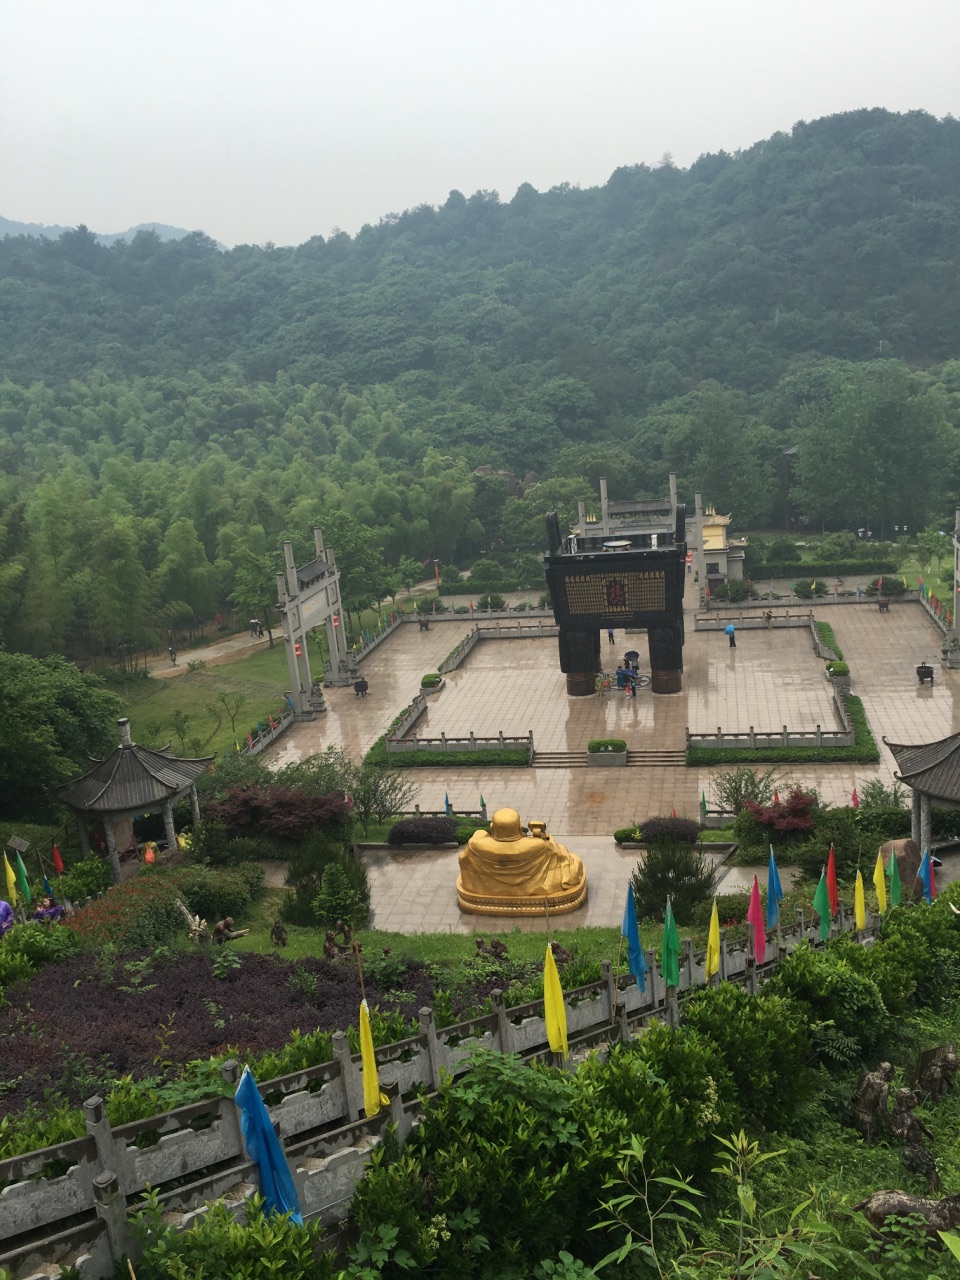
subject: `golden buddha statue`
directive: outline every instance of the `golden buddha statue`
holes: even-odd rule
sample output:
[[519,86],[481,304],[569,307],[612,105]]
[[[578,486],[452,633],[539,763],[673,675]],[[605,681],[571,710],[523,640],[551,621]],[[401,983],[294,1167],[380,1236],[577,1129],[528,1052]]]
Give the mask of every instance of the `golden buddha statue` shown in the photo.
[[582,860],[548,835],[544,822],[530,822],[528,835],[524,837],[519,812],[505,807],[493,814],[490,834],[482,830],[476,831],[459,855],[460,871],[457,880],[458,905],[463,912],[496,915],[530,915],[574,910],[585,903],[587,888]]

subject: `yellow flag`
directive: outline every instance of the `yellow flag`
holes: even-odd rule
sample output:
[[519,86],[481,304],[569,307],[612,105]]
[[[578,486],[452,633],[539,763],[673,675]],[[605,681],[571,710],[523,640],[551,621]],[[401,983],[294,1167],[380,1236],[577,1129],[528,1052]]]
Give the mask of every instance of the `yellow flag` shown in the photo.
[[15,908],[18,900],[15,875],[8,861],[6,853],[3,854],[5,871],[7,894],[8,903]]
[[720,969],[720,932],[717,903],[715,898],[713,905],[709,928],[705,962],[705,974],[708,981],[714,974],[718,974]]
[[884,868],[881,854],[879,851],[873,876],[873,882],[876,890],[878,901],[878,908],[880,915],[884,914],[887,908],[887,899]]
[[864,888],[862,874],[858,868],[855,886],[854,904],[855,924],[857,930],[864,930],[866,923],[866,918]]
[[544,1009],[548,1041],[551,1051],[568,1057],[567,1025],[566,1011],[562,989],[552,950],[548,942],[546,953],[544,975]]
[[363,999],[360,1008],[360,1037],[364,1106],[366,1117],[375,1116],[388,1101],[380,1091],[372,1033],[367,1002]]

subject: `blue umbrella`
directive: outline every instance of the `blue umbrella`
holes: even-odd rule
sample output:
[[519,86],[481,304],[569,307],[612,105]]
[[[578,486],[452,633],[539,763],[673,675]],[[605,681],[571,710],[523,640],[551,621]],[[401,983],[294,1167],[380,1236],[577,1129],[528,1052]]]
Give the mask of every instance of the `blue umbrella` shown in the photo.
[[293,1179],[279,1139],[251,1072],[245,1067],[235,1094],[235,1101],[240,1111],[240,1122],[248,1157],[257,1163],[260,1174],[261,1192],[267,1208],[282,1214],[289,1214],[292,1221],[302,1226],[303,1220]]

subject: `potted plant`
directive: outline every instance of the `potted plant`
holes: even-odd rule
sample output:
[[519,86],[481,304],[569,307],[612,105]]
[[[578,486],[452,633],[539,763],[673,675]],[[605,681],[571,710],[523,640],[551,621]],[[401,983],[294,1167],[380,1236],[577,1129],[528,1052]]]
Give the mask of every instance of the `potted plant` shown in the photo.
[[624,739],[600,739],[589,741],[588,746],[588,764],[595,767],[625,767],[627,763],[627,745]]
[[442,675],[436,672],[424,674],[421,678],[421,691],[426,694],[438,692],[444,686],[445,681]]

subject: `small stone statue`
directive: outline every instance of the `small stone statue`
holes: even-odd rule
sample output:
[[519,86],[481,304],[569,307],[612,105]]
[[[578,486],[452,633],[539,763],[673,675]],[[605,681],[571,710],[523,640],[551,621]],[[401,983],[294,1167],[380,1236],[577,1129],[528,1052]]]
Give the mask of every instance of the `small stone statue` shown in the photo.
[[924,1137],[932,1140],[934,1136],[927,1126],[913,1113],[918,1101],[916,1094],[912,1090],[904,1088],[897,1091],[894,1108],[889,1124],[891,1135],[904,1141],[903,1161],[907,1169],[926,1178],[931,1191],[940,1190],[940,1180],[933,1157],[923,1141]]
[[228,941],[234,940],[247,935],[250,929],[234,930],[234,921],[232,917],[227,917],[216,923],[213,933],[213,939],[215,944],[220,945]]
[[953,1088],[957,1071],[960,1066],[960,1059],[953,1050],[947,1050],[945,1053],[929,1062],[920,1073],[917,1080],[917,1088],[928,1097],[929,1102],[937,1103]]
[[288,936],[285,928],[280,919],[276,919],[271,930],[270,937],[272,944],[278,949],[287,945],[288,941]]
[[889,1102],[890,1084],[894,1075],[894,1067],[888,1062],[881,1062],[875,1071],[864,1074],[858,1082],[853,1107],[853,1118],[855,1127],[860,1131],[867,1143],[872,1145],[881,1129],[889,1124]]

